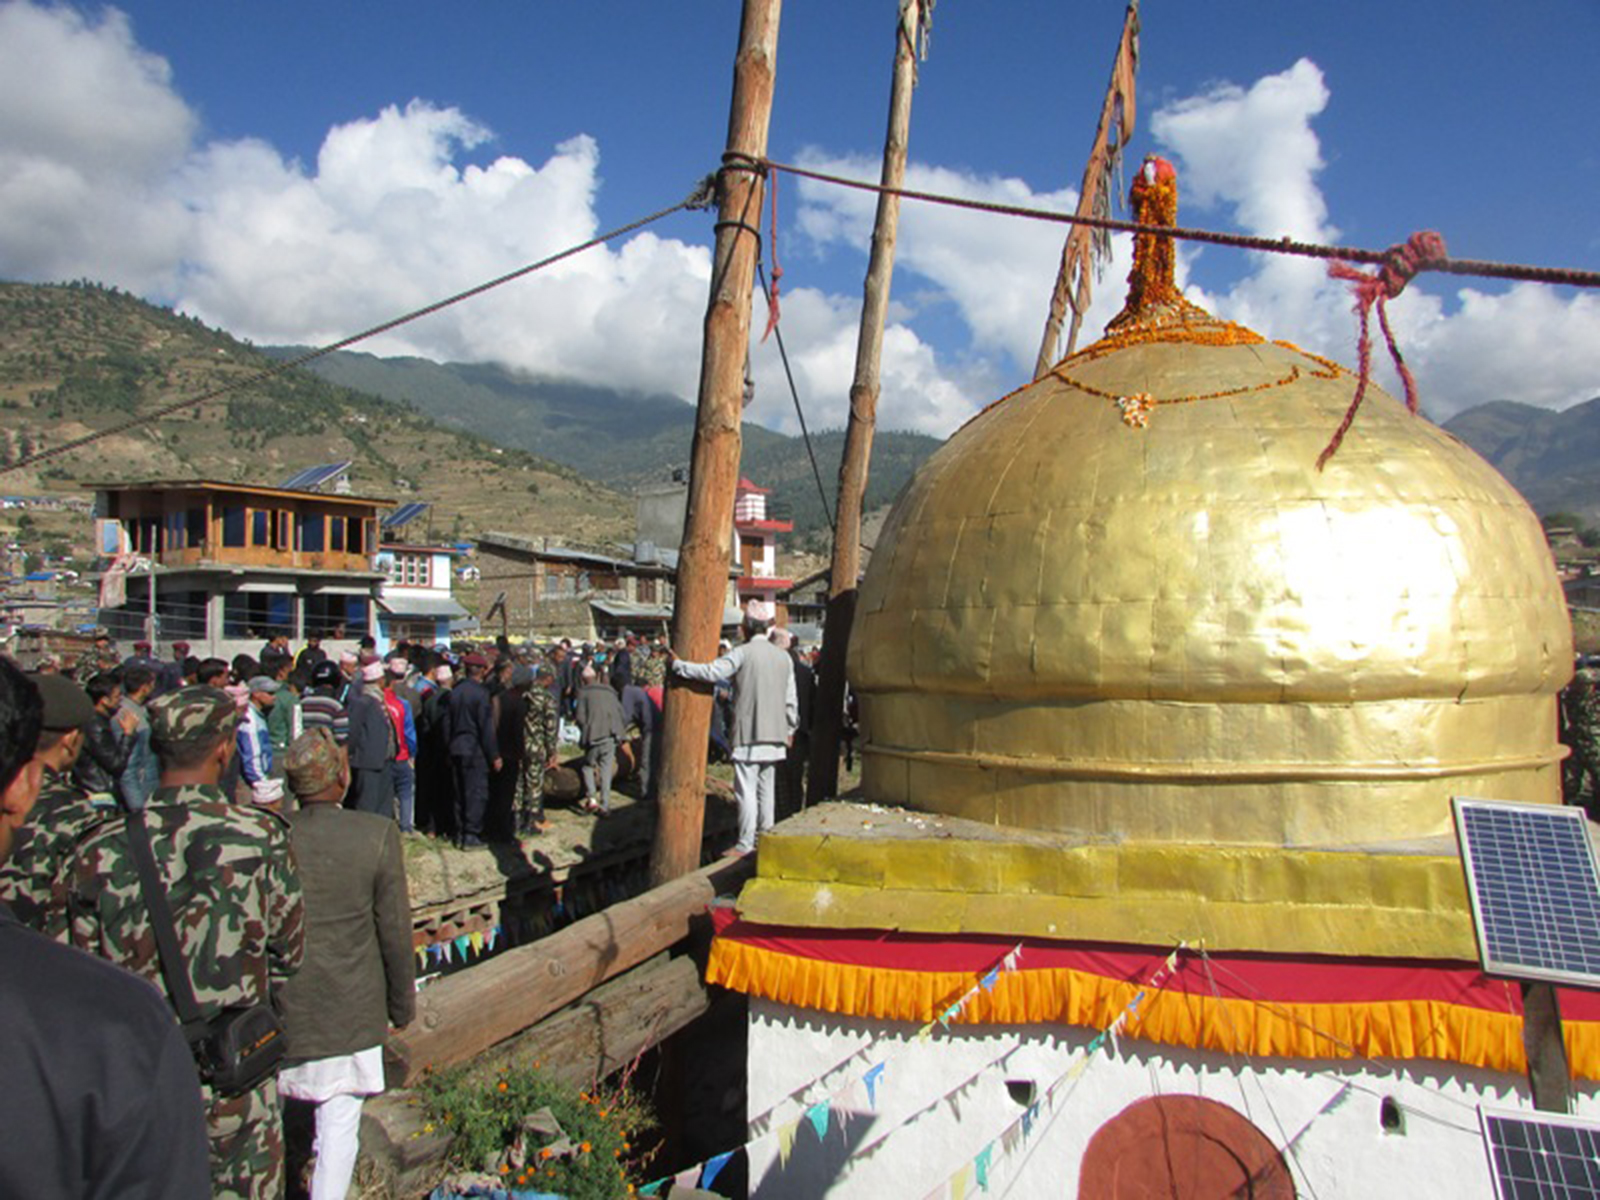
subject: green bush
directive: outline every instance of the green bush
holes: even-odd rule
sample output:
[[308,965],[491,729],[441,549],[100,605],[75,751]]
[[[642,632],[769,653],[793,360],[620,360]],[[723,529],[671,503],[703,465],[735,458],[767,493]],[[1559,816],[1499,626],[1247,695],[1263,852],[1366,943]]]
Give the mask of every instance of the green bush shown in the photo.
[[[451,1132],[450,1162],[459,1169],[495,1176],[503,1186],[556,1193],[571,1200],[609,1200],[635,1192],[631,1169],[642,1165],[632,1150],[640,1135],[655,1127],[654,1117],[645,1101],[626,1088],[588,1092],[548,1077],[535,1067],[511,1067],[491,1076],[462,1067],[426,1075],[417,1089],[430,1122]],[[559,1125],[560,1132],[530,1132],[527,1121],[546,1109]]]

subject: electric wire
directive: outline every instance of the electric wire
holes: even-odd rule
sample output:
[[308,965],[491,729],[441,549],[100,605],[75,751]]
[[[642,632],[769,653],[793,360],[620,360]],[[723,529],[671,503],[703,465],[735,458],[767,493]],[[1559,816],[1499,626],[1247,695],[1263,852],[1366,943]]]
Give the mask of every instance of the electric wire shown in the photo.
[[105,438],[133,430],[185,408],[195,407],[270,379],[332,353],[446,309],[685,210],[706,207],[712,192],[712,177],[705,178],[687,197],[675,204],[549,256],[352,335],[190,397],[167,404],[114,425],[29,455],[14,463],[0,467],[1,475],[60,456]]
[[[836,524],[830,507],[803,411],[802,406],[786,350],[780,325],[775,320],[770,329],[774,334],[795,410],[825,516],[830,530],[836,533]],[[773,306],[764,270],[758,261],[757,269],[761,284],[761,289],[768,297],[769,309]]]

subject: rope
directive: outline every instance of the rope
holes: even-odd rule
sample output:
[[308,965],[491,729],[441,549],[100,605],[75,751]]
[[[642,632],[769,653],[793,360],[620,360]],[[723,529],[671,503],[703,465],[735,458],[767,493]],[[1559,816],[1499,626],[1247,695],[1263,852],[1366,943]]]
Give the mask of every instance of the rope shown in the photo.
[[[776,333],[776,342],[789,387],[819,495],[830,530],[837,531],[811,441],[800,400],[781,332],[776,323],[775,285],[769,296],[769,303],[772,307],[772,318],[769,330]],[[758,274],[762,274],[762,286],[765,293],[766,283],[759,261],[757,267]]]
[[433,314],[685,210],[707,208],[714,192],[714,175],[701,179],[687,197],[675,204],[538,261],[345,338],[199,394],[161,406],[155,410],[20,459],[17,463],[0,467],[1,475],[65,454],[102,439],[139,428],[185,408],[195,407],[223,396],[263,382],[332,353]]
[[1359,318],[1358,355],[1358,382],[1351,402],[1341,422],[1317,460],[1319,472],[1338,450],[1362,403],[1369,380],[1371,353],[1369,319],[1372,310],[1376,305],[1379,323],[1392,359],[1403,383],[1407,408],[1415,416],[1419,408],[1415,382],[1396,343],[1386,315],[1386,301],[1398,296],[1417,272],[1448,258],[1443,237],[1435,231],[1423,231],[1412,235],[1407,243],[1391,247],[1382,266],[1377,271],[1365,272],[1338,260],[1329,264],[1328,275],[1334,278],[1349,281],[1356,299],[1355,308]]
[[[1065,224],[1080,224],[1116,232],[1145,233],[1221,246],[1381,266],[1389,264],[1395,249],[1375,250],[1298,241],[1286,236],[1278,239],[1189,228],[1150,225],[1111,218],[1055,212],[901,188],[837,176],[768,159],[766,165],[773,170],[849,188],[978,211]],[[1600,289],[1600,272],[1475,260],[1442,258],[1423,264],[1422,268],[1454,275],[1475,276]]]
[[761,339],[762,343],[777,329],[780,316],[779,297],[781,280],[783,273],[777,254],[777,228],[778,224],[776,175],[769,179],[768,192],[770,203],[770,231],[767,243],[767,251],[772,263],[770,286],[767,290],[769,313],[767,325]]

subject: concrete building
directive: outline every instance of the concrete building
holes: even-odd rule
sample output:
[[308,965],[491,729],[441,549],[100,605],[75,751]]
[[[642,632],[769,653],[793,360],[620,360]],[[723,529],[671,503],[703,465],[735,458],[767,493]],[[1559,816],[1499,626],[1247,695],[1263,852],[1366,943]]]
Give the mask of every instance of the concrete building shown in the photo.
[[430,645],[449,642],[452,622],[468,616],[466,609],[453,597],[454,561],[460,552],[448,547],[381,542],[376,566],[385,576],[378,595],[376,642],[379,653],[384,653],[401,640]]
[[223,657],[258,651],[264,639],[282,632],[297,644],[313,631],[334,647],[353,646],[362,635],[377,633],[375,617],[380,587],[389,577],[377,567],[380,510],[392,506],[393,500],[202,480],[106,483],[96,487],[96,542],[102,556],[100,620],[120,642],[146,635],[153,617],[157,642],[187,641],[199,651]]

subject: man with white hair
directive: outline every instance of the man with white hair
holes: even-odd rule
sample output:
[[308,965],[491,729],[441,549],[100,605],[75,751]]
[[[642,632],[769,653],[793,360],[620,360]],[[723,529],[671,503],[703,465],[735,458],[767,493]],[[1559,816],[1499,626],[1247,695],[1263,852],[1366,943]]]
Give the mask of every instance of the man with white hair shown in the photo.
[[672,670],[678,677],[710,683],[732,680],[733,690],[732,757],[735,769],[735,793],[739,808],[739,836],[731,855],[746,855],[755,849],[758,836],[773,825],[777,764],[783,761],[798,724],[798,702],[792,661],[766,637],[775,617],[772,603],[753,599],[747,603],[741,627],[743,642],[709,663],[696,663],[672,657]]

